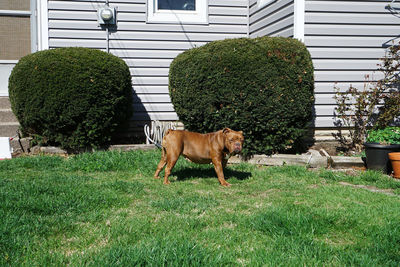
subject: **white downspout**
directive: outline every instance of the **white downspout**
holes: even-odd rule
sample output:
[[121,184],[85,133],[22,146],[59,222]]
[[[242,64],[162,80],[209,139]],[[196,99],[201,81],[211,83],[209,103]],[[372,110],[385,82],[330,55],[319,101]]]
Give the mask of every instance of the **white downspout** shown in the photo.
[[304,43],[305,27],[305,0],[294,0],[294,37]]
[[37,29],[38,37],[38,50],[44,50],[49,49],[49,41],[48,43],[49,36],[48,32],[49,28],[48,19],[48,4],[47,0],[37,0],[37,19],[38,25]]

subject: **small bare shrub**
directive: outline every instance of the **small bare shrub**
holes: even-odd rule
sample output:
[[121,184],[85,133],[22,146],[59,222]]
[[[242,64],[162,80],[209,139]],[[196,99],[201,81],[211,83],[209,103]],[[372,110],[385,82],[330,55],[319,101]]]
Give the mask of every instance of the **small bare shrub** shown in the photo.
[[[338,127],[338,133],[333,135],[340,143],[344,150],[353,150],[360,152],[363,148],[363,144],[365,141],[367,129],[372,128],[380,129],[390,125],[398,123],[400,112],[400,80],[399,76],[400,60],[400,45],[393,45],[387,49],[384,58],[381,59],[378,70],[383,73],[383,78],[377,81],[371,80],[369,75],[366,75],[363,89],[361,90],[351,86],[345,91],[341,93],[340,88],[335,86],[335,100],[337,105],[335,108],[335,120],[334,124]],[[343,129],[348,129],[350,133],[348,137],[343,134]]]

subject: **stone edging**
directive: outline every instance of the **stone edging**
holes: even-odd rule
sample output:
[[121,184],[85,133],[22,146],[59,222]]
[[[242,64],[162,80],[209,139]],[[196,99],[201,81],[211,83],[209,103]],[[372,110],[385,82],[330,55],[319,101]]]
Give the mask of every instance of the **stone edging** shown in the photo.
[[[260,165],[271,166],[293,165],[306,166],[313,168],[333,168],[337,169],[350,168],[362,168],[365,166],[363,160],[359,157],[331,156],[325,151],[309,150],[308,152],[300,155],[286,154],[275,154],[270,156],[264,155],[254,155],[251,159],[245,160],[238,156],[231,157],[228,162],[230,164],[238,164],[244,162]],[[109,150],[129,151],[130,150],[149,150],[156,149],[155,145],[137,144],[129,144],[125,145],[114,145],[110,146]],[[56,147],[31,147],[31,152],[35,154],[39,153],[50,154],[67,155],[66,151]]]

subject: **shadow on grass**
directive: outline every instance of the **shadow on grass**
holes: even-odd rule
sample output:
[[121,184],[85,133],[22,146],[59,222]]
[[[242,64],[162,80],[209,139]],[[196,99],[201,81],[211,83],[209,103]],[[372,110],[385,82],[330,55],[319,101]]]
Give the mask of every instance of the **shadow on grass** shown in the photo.
[[[177,177],[177,181],[183,181],[192,179],[205,178],[217,178],[216,172],[215,171],[213,167],[207,168],[197,167],[194,167],[190,168],[185,168],[179,169],[175,171],[173,169],[172,174],[173,175]],[[229,168],[225,168],[224,171],[224,175],[226,180],[230,179],[231,178],[235,178],[239,180],[245,180],[250,178],[252,173],[243,171],[237,171]]]

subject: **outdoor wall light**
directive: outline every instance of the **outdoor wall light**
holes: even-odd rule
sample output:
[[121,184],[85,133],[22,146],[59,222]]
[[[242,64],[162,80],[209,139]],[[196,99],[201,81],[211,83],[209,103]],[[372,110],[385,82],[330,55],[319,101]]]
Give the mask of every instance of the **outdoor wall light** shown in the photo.
[[115,8],[112,8],[108,6],[103,6],[105,7],[102,7],[97,10],[98,18],[98,23],[101,25],[107,24],[110,25],[115,25],[116,23],[116,12]]

